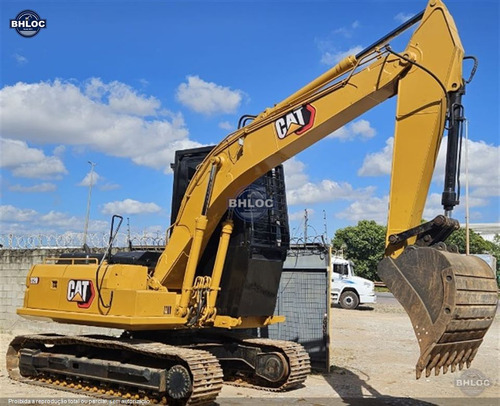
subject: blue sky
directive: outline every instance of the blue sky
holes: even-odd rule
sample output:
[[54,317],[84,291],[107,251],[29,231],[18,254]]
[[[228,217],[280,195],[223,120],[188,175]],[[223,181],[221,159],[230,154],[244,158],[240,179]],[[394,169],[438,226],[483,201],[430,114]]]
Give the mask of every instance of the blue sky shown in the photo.
[[[72,1],[3,1],[1,5],[1,79],[0,90],[2,151],[0,228],[2,233],[47,233],[82,232],[87,202],[90,161],[96,162],[97,181],[93,188],[90,232],[103,233],[113,212],[130,218],[132,233],[164,231],[169,224],[172,180],[169,168],[175,149],[217,143],[235,128],[241,114],[256,114],[288,96],[332,66],[343,55],[359,51],[425,7],[425,1],[280,1],[156,2]],[[327,214],[328,234],[365,218],[385,223],[389,182],[388,166],[394,122],[395,102],[392,98],[286,163],[291,228],[297,234],[305,208],[309,209],[311,226],[323,233],[323,209]],[[466,53],[479,57],[479,69],[464,98],[469,125],[470,152],[471,221],[481,223],[499,222],[499,10],[497,1],[448,1],[447,5],[455,19]],[[25,9],[32,9],[47,21],[47,27],[34,38],[23,38],[9,27],[9,20]],[[437,169],[424,215],[429,218],[441,212],[442,167]],[[455,212],[457,219],[464,221],[463,206]]]

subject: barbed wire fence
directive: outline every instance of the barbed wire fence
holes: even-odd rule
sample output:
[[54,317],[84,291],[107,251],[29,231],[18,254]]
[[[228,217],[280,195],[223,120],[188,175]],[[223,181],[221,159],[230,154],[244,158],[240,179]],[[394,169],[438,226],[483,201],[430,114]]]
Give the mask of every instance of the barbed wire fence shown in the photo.
[[[60,234],[53,233],[51,234],[14,234],[10,233],[0,234],[0,249],[31,249],[54,248],[83,248],[83,233],[78,233],[69,232]],[[128,233],[118,233],[112,246],[119,247],[129,247],[129,240],[133,246],[161,247],[165,245],[165,234],[160,232],[152,233],[136,233],[129,236]],[[105,233],[91,233],[87,235],[87,245],[91,248],[103,248],[107,246],[109,241],[109,234]]]

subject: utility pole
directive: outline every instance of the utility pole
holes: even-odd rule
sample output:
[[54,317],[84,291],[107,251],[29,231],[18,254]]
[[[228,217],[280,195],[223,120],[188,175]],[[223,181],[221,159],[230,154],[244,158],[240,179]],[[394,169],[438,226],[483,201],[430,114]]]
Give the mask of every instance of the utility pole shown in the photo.
[[127,236],[128,240],[127,243],[130,250],[131,250],[132,246],[131,238],[130,225],[130,220],[128,216],[127,219]]
[[469,121],[465,120],[465,175],[466,179],[465,196],[465,221],[466,225],[465,229],[466,235],[466,255],[470,255],[470,251],[469,220],[470,220],[469,213],[470,206],[469,205],[469,157],[468,155],[469,151],[468,128],[468,122]]
[[326,210],[323,210],[324,227],[324,238],[326,242],[328,238],[327,227],[327,219]]
[[87,239],[88,227],[90,212],[91,200],[93,181],[94,165],[95,167],[96,163],[89,161],[87,162],[91,165],[90,178],[89,185],[89,189],[87,205],[86,216],[84,228],[83,245],[85,248],[87,245]]
[[308,219],[308,213],[306,208],[304,211],[304,245],[306,248],[307,244],[307,239]]

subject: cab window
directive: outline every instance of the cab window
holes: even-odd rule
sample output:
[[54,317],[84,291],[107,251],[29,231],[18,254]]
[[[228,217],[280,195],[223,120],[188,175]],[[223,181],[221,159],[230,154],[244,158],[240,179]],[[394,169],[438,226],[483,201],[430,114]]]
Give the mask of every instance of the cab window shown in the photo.
[[333,272],[337,273],[341,275],[347,276],[348,274],[348,265],[346,264],[334,264],[333,268]]

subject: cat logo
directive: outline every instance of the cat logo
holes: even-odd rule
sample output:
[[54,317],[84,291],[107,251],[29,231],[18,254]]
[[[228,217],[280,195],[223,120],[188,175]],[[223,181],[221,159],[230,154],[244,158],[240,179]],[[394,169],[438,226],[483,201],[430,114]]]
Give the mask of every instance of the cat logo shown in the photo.
[[307,104],[296,109],[275,121],[275,129],[279,139],[283,139],[293,133],[300,135],[304,133],[313,126],[316,112],[315,108],[311,104]]
[[88,280],[69,280],[68,284],[67,295],[67,300],[71,302],[77,302],[78,308],[89,308],[94,298],[95,293],[92,281]]

